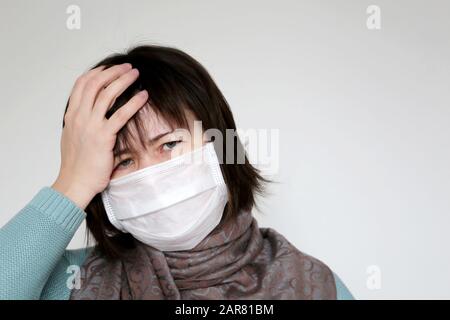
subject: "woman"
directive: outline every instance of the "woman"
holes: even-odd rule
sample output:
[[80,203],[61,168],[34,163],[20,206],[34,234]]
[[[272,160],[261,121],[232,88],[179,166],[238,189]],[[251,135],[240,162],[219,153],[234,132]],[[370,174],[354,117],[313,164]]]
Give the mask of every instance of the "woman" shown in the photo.
[[[262,193],[266,181],[248,161],[239,139],[224,137],[228,128],[236,130],[234,119],[225,99],[206,70],[191,57],[177,49],[157,46],[138,46],[125,53],[107,57],[77,79],[66,107],[61,142],[61,167],[56,181],[49,187],[43,187],[35,196],[0,232],[0,299],[352,299],[351,295],[336,275],[322,262],[301,252],[279,233],[270,228],[260,228],[251,213],[257,193]],[[65,250],[83,219],[96,241],[96,246],[78,250]],[[195,136],[195,124],[201,121],[201,133]],[[245,155],[239,163],[239,155]]]

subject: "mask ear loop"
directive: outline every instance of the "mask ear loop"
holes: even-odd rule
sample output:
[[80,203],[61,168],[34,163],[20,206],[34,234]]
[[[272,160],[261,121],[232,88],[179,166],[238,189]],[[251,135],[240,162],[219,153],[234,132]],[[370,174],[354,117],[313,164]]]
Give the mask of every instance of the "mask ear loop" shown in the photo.
[[208,149],[207,152],[208,160],[208,164],[212,172],[214,179],[215,183],[219,186],[226,186],[222,172],[220,166],[220,162],[216,152],[214,143],[211,141],[213,143],[211,149]]
[[[225,180],[223,176],[222,170],[220,167],[220,161],[218,155],[217,156],[216,144],[213,142],[217,141],[213,135],[205,140],[205,143],[212,143],[213,147],[213,148],[209,154],[209,164],[212,169],[214,177],[214,181],[216,182],[218,186],[225,186],[227,189],[226,185]],[[217,166],[216,167],[215,162],[217,162]],[[223,160],[223,155],[222,158]]]
[[[214,151],[216,154],[216,156],[218,159],[217,154],[215,141],[215,137],[213,135],[212,137],[209,137],[211,138],[205,140],[205,142],[204,140],[205,144],[212,143],[213,145]],[[219,163],[220,166],[220,161],[218,161]],[[214,141],[212,138],[214,137]]]

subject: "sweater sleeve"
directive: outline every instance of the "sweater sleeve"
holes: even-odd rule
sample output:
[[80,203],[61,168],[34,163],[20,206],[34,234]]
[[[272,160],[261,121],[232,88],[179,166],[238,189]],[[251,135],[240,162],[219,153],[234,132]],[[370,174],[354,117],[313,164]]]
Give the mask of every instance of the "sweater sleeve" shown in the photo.
[[4,226],[0,230],[0,300],[11,299],[39,299],[49,277],[66,252],[66,248],[80,225],[86,216],[85,212],[69,199],[50,187],[43,187],[26,206],[22,209]]

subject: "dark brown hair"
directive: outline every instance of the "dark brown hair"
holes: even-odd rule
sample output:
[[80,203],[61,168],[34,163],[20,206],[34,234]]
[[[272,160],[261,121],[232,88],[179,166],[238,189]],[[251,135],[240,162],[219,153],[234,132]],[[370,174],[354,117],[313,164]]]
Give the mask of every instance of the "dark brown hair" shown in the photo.
[[[236,130],[236,125],[230,108],[225,98],[209,74],[202,65],[193,58],[179,49],[154,45],[143,45],[128,49],[125,53],[116,53],[109,56],[94,65],[91,69],[104,65],[108,68],[112,66],[128,62],[135,68],[139,69],[139,78],[118,97],[106,115],[107,119],[122,106],[135,94],[141,90],[146,89],[149,94],[148,104],[158,115],[170,122],[187,129],[187,121],[185,115],[186,109],[192,111],[196,118],[202,121],[203,130],[215,128],[226,138],[226,129]],[[262,194],[264,190],[263,183],[269,181],[261,176],[256,168],[250,164],[246,155],[244,164],[239,164],[237,157],[245,151],[239,137],[235,135],[234,151],[232,155],[226,153],[225,143],[215,147],[218,152],[222,151],[224,161],[220,165],[228,190],[229,200],[226,206],[222,220],[215,230],[232,218],[241,210],[250,210],[256,205],[255,198],[257,193]],[[100,194],[97,194],[86,208],[87,216],[86,220],[88,229],[93,236],[97,243],[96,249],[109,258],[120,258],[123,251],[134,246],[134,239],[130,234],[119,231],[112,225],[107,217]],[[127,124],[118,132],[115,150],[121,146],[132,148],[132,135]],[[144,131],[142,123],[147,120],[139,112],[130,121],[138,130],[139,138],[143,144]],[[235,160],[230,163],[230,159]]]

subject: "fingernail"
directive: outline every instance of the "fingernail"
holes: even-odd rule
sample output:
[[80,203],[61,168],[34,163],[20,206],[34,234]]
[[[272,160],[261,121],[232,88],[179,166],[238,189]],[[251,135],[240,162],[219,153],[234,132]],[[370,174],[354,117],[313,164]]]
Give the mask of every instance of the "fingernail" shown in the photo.
[[143,89],[145,90],[140,91],[138,94],[138,95],[142,97],[147,95],[147,90]]
[[123,65],[125,69],[131,69],[132,67],[133,66],[129,63],[124,63]]

